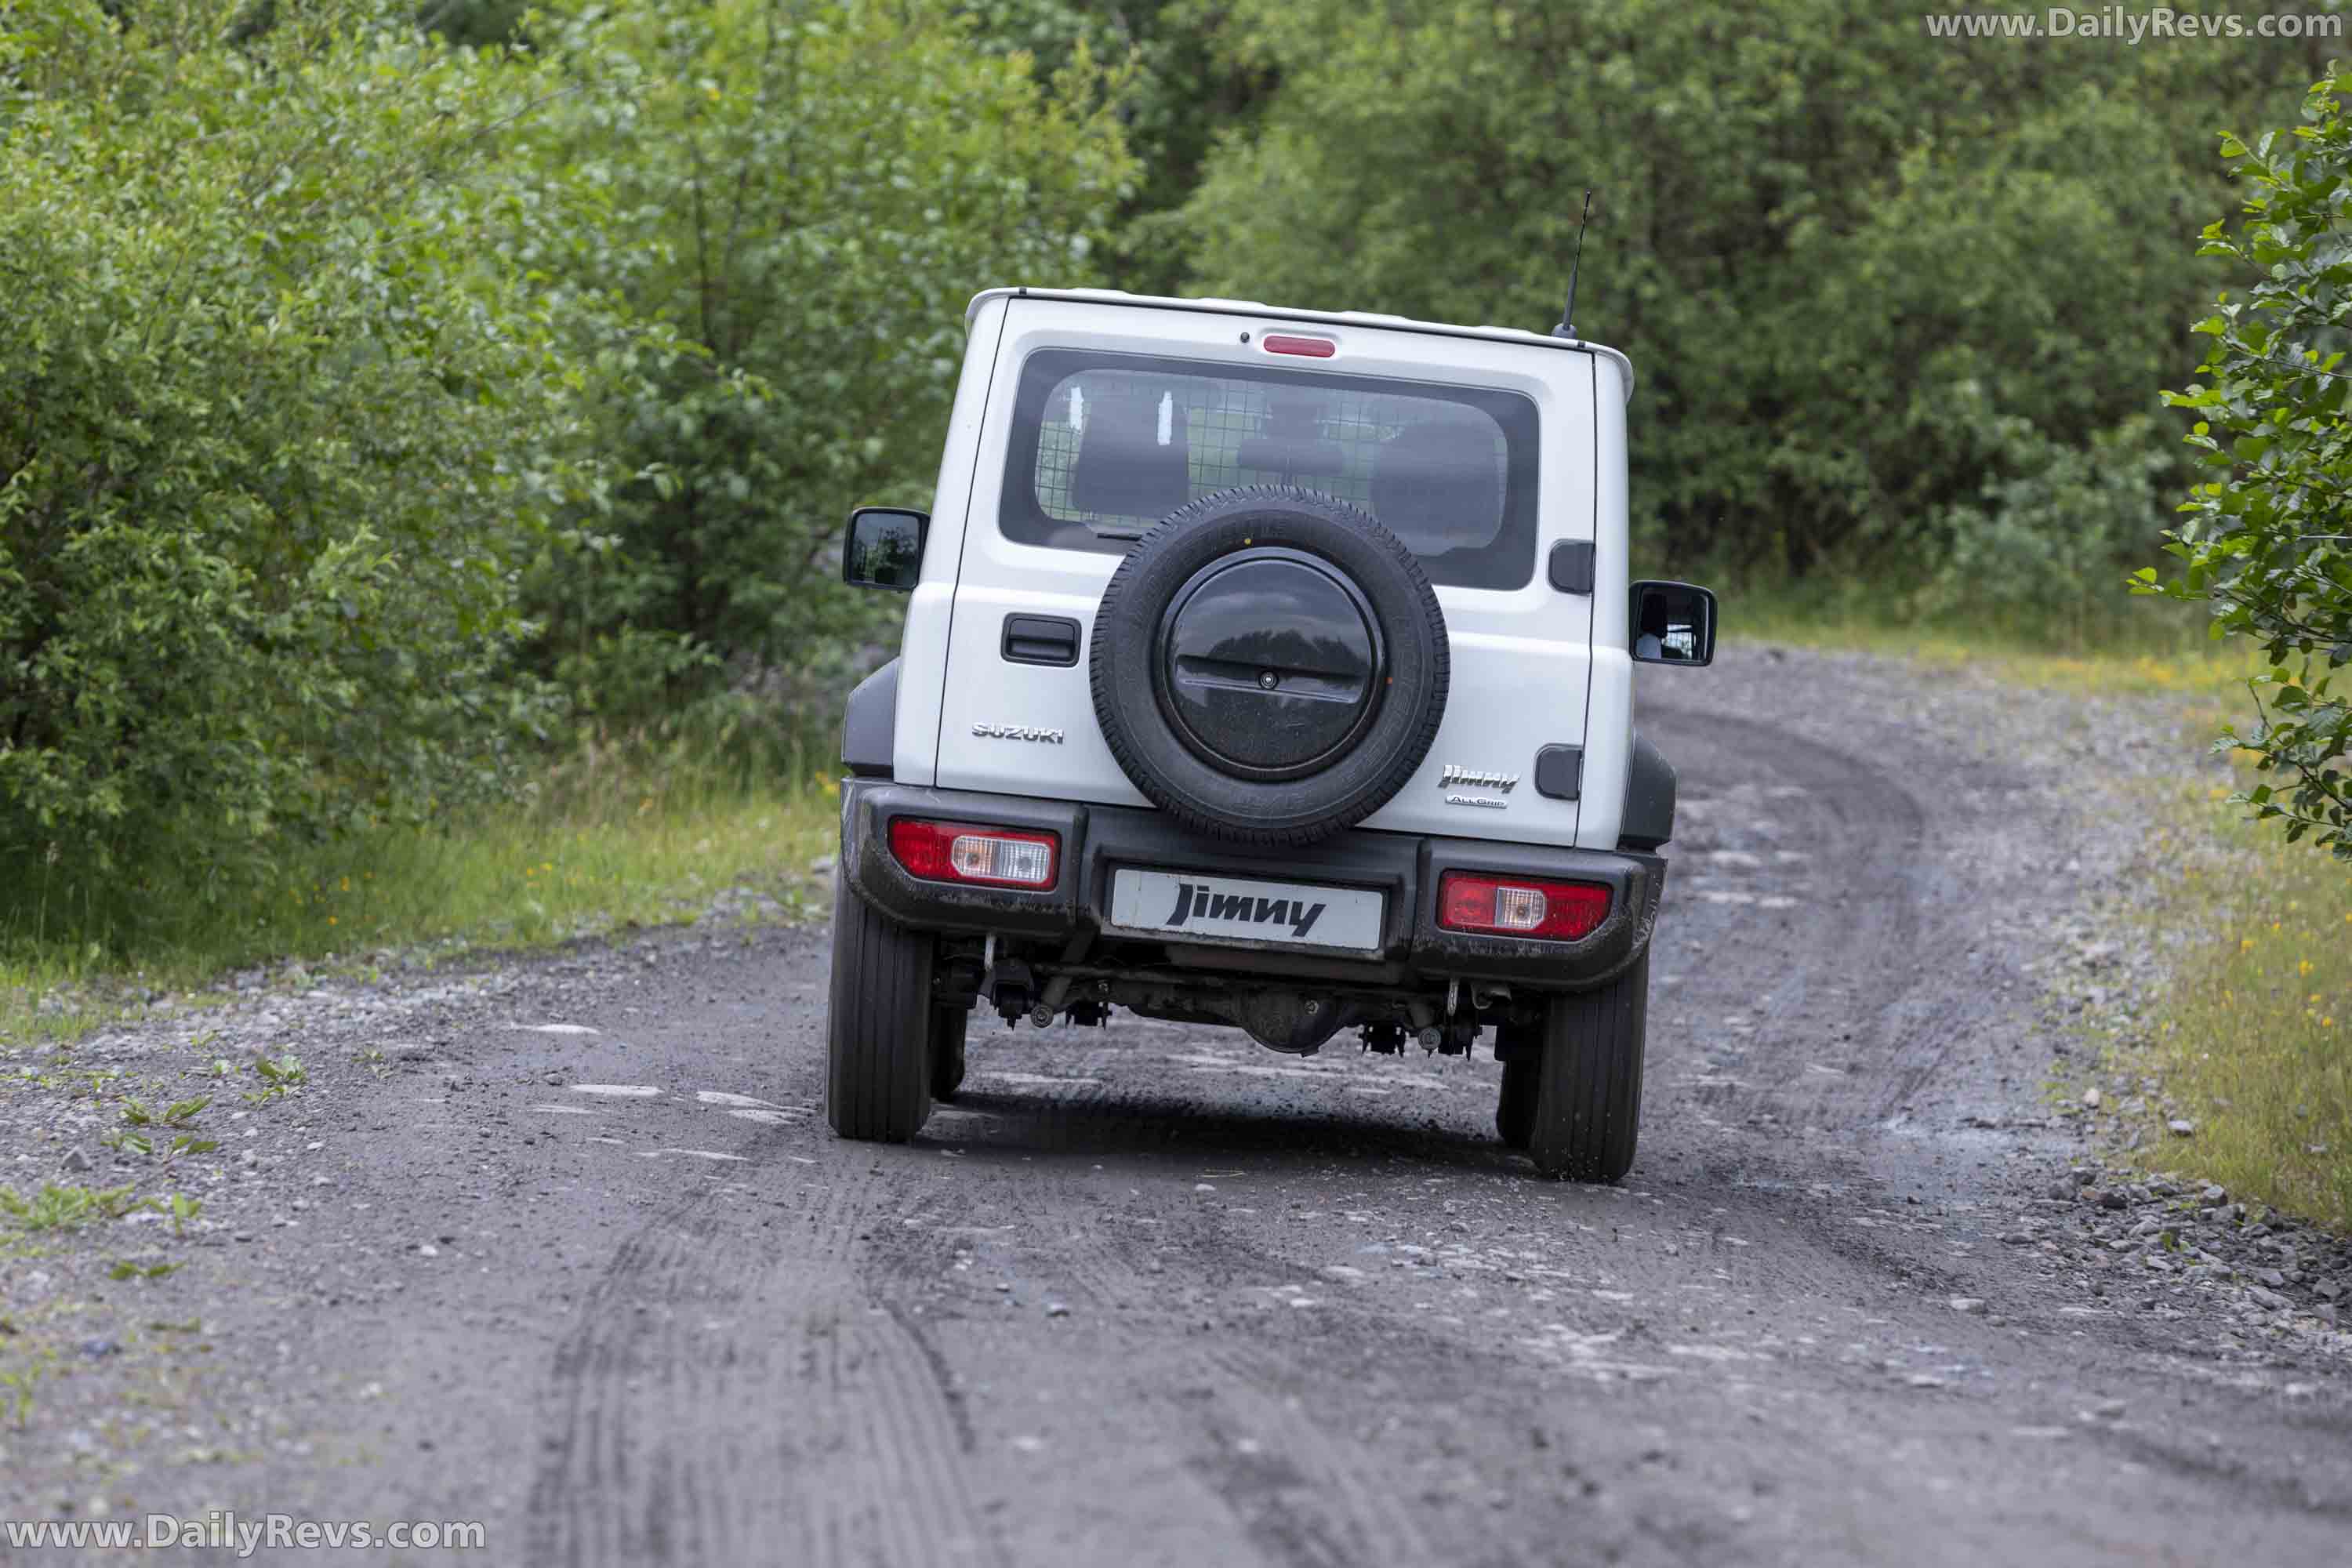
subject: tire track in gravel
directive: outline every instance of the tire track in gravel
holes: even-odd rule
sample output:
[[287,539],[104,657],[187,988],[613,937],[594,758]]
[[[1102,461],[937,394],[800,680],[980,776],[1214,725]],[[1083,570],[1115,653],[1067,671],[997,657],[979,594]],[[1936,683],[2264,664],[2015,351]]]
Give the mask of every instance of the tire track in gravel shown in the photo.
[[[1271,1387],[1310,1383],[1317,1374],[1293,1365],[1261,1342],[1244,1352],[1221,1342],[1188,1337],[1153,1305],[1166,1289],[1165,1257],[1198,1257],[1206,1249],[1199,1227],[1134,1212],[1143,1205],[1073,1206],[1067,1189],[1071,1131],[1114,1131],[1126,1148],[1152,1143],[1155,1128],[1180,1137],[1192,1115],[1212,1110],[1200,1100],[1170,1108],[1164,1089],[1148,1095],[1135,1079],[1089,1083],[1083,1061],[1066,1080],[1035,1082],[1033,1098],[963,1096],[961,1205],[1049,1223],[1059,1236],[1050,1249],[1021,1247],[1024,1273],[1050,1272],[1056,1306],[1106,1321],[1118,1315],[1118,1351],[1099,1363],[1130,1442],[1160,1449],[1163,1464],[1192,1473],[1232,1517],[1239,1539],[1297,1568],[1329,1568],[1433,1551],[1411,1510],[1373,1484],[1380,1458],[1318,1424],[1297,1398],[1276,1397]],[[901,1228],[867,1255],[866,1288],[873,1295],[902,1302],[953,1273],[958,1250],[992,1251],[998,1226]],[[995,1135],[1013,1147],[1065,1156],[1045,1163],[987,1160]],[[1244,1268],[1265,1277],[1297,1276],[1296,1268],[1255,1257]]]
[[[536,1564],[710,1563],[769,1560],[780,1542],[796,1542],[790,1561],[816,1564],[998,1563],[961,1473],[967,1439],[933,1351],[903,1316],[856,1291],[854,1258],[885,1205],[887,1184],[848,1172],[849,1155],[824,1180],[803,1183],[806,1204],[774,1195],[777,1181],[759,1184],[761,1207],[796,1210],[780,1239],[709,1203],[716,1180],[656,1216],[618,1249],[553,1359],[543,1456],[530,1496],[529,1560]],[[807,1173],[803,1166],[770,1164],[770,1173]]]
[[[1746,1028],[1653,1028],[1653,1055],[1665,1055],[1655,1081],[1671,1091],[1695,1049],[1730,1081],[1705,1083],[1697,1100],[1720,1114],[1771,1114],[1803,1126],[1883,1120],[1936,1074],[1960,998],[1935,993],[1937,976],[1919,960],[1923,932],[1939,922],[1925,908],[1927,816],[1918,801],[1885,771],[1832,748],[1795,744],[1769,725],[1717,712],[1671,709],[1653,715],[1652,727],[1679,759],[1685,777],[1701,785],[1683,810],[1692,827],[1670,851],[1669,912],[1661,915],[1653,972],[1675,977],[1654,996],[1653,1013],[1746,1014]],[[1874,1037],[1846,1044],[1845,1055],[1870,1057],[1869,1074],[1811,1072],[1799,1053],[1769,1049],[1772,1035],[1841,1012]],[[1804,855],[1809,894],[1791,910],[1771,910],[1760,900],[1790,895],[1721,887],[1723,865],[1767,867],[1780,854]],[[1783,931],[1756,931],[1769,911],[1773,927],[1802,926],[1805,944],[1831,959],[1829,965],[1793,963]],[[1744,788],[1708,788],[1706,780],[1740,778]],[[1765,872],[1764,888],[1784,888],[1786,875]]]

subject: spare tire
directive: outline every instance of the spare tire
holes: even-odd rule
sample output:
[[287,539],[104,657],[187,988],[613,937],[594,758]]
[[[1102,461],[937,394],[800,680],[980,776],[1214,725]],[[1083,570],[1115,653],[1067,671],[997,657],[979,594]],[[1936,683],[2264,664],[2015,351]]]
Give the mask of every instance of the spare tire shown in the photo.
[[1386,803],[1422,764],[1443,718],[1451,668],[1447,631],[1435,595],[1412,552],[1370,515],[1337,497],[1294,489],[1250,486],[1205,495],[1152,527],[1123,560],[1105,591],[1092,626],[1089,668],[1094,710],[1111,752],[1139,791],[1189,826],[1224,839],[1267,846],[1307,844],[1354,825]]

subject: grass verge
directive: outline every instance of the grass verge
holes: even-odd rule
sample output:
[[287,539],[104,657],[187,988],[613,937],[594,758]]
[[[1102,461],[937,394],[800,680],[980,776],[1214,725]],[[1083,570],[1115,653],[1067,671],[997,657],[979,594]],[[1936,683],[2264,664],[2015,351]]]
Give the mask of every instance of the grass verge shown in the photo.
[[2245,681],[2263,667],[2259,651],[2240,642],[2215,643],[2206,636],[2202,622],[2185,617],[2177,606],[2127,599],[2092,623],[2051,626],[1979,619],[1953,619],[1907,624],[1890,617],[1876,592],[1829,593],[1795,585],[1759,584],[1724,591],[1724,640],[1774,642],[1817,648],[1864,651],[1914,658],[1932,670],[1970,669],[2004,682],[2100,696],[2173,696],[2211,705],[2216,724],[2223,711],[2247,711]]
[[751,889],[792,910],[805,888],[810,860],[833,849],[839,785],[828,775],[728,766],[709,754],[676,747],[666,752],[584,750],[504,807],[454,818],[426,830],[387,830],[294,854],[272,883],[228,900],[207,902],[184,887],[152,879],[101,906],[65,911],[42,909],[36,890],[0,915],[0,1047],[70,1036],[139,1007],[152,993],[189,991],[248,964],[290,959],[333,967],[365,968],[389,952],[537,948],[616,928],[672,923],[701,917],[728,889]]
[[[2165,1167],[2220,1183],[2240,1200],[2256,1200],[2343,1231],[2352,1231],[2352,878],[2341,863],[2305,846],[2284,844],[2275,829],[2245,822],[2242,811],[2200,793],[2177,802],[2171,840],[2183,849],[2178,874],[2159,879],[2144,914],[2150,940],[2171,942],[2173,952],[2149,1027],[2113,1054],[2115,1066],[2155,1079],[2162,1093],[2145,1106],[2142,1152]],[[2187,1137],[2168,1131],[2176,1119],[2194,1129]]]

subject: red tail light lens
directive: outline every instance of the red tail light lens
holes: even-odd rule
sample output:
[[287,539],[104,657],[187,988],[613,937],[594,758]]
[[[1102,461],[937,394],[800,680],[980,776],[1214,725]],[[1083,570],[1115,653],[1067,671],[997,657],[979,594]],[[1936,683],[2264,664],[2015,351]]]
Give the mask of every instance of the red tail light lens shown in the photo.
[[1058,860],[1058,836],[981,825],[900,818],[889,824],[888,840],[892,855],[909,874],[922,879],[980,885],[1040,889],[1054,886]]
[[1449,930],[1552,940],[1578,940],[1591,933],[1608,916],[1612,899],[1610,889],[1599,884],[1499,878],[1467,872],[1447,872],[1441,880],[1438,902],[1438,924]]
[[1277,334],[1269,334],[1261,341],[1265,352],[1319,358],[1330,358],[1336,353],[1336,342],[1323,338]]

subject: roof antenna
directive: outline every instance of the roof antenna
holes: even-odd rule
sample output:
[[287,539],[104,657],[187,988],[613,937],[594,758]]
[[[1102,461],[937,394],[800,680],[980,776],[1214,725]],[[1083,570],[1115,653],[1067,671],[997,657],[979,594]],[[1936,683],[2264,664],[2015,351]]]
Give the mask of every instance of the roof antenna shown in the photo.
[[1591,186],[1585,189],[1570,280],[1561,321],[1553,330],[1552,336],[1574,339],[1573,314],[1578,278],[1580,268],[1580,255],[1594,191]]

